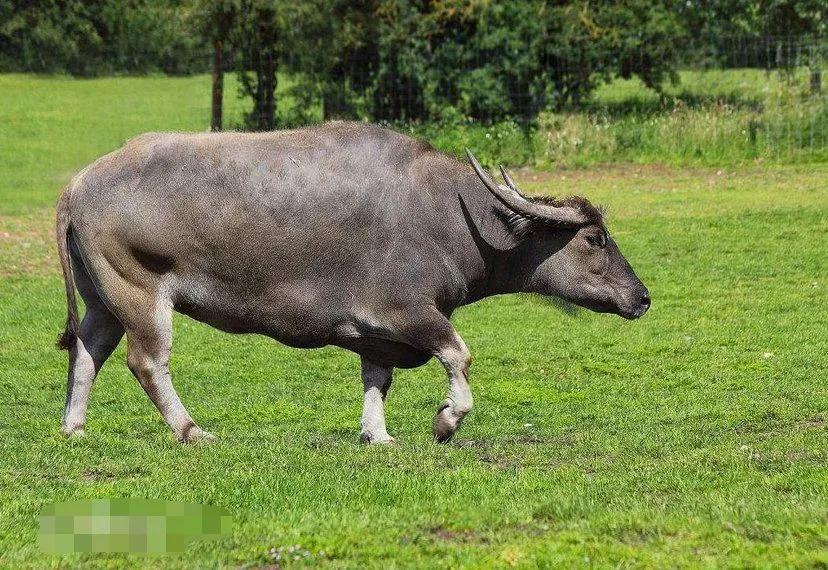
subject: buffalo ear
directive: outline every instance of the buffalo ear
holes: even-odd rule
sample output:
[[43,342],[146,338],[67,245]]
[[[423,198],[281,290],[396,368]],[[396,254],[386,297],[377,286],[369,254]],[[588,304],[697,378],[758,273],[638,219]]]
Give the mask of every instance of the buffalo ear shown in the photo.
[[506,232],[508,236],[508,242],[502,245],[509,247],[513,247],[518,245],[524,241],[537,231],[542,229],[544,224],[537,220],[526,217],[511,211],[500,209],[494,209],[494,214],[505,227]]
[[504,220],[512,235],[519,241],[523,240],[539,229],[542,224],[537,220],[523,216],[514,212],[512,212],[505,216],[504,215]]

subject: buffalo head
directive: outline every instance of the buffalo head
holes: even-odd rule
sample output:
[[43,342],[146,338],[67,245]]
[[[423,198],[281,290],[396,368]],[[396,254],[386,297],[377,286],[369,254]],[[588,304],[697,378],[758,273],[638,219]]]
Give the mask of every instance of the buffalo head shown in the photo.
[[593,311],[614,313],[628,319],[634,319],[643,315],[650,306],[649,292],[634,272],[605,227],[602,213],[584,198],[572,197],[559,200],[550,198],[525,198],[506,171],[500,167],[506,185],[498,185],[480,165],[471,152],[466,150],[472,166],[486,187],[506,208],[505,220],[520,243],[511,268],[521,279],[520,290],[556,297]]

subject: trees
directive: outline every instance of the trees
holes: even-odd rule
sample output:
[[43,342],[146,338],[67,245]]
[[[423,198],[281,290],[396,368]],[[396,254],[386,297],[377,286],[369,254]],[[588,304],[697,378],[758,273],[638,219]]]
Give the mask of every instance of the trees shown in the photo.
[[329,27],[330,41],[314,63],[312,78],[321,86],[327,116],[359,112],[381,120],[415,120],[438,117],[449,106],[464,115],[486,120],[513,116],[531,118],[542,108],[577,105],[602,80],[615,73],[625,76],[638,75],[647,84],[657,88],[673,68],[683,28],[664,3],[637,0],[615,3],[570,2],[554,4],[541,0],[512,0],[508,2],[487,2],[463,0],[437,0],[430,2],[398,0],[328,1],[333,23]]
[[[827,16],[823,0],[616,0],[608,2],[577,0],[309,0],[294,2],[271,0],[0,0],[0,70],[59,71],[80,75],[147,72],[190,73],[208,70],[212,52],[213,83],[212,129],[221,129],[224,60],[229,57],[240,79],[241,94],[254,102],[245,122],[248,129],[272,129],[278,121],[276,90],[280,72],[290,75],[298,122],[310,118],[321,103],[323,118],[354,117],[393,121],[417,121],[459,115],[481,120],[532,119],[540,110],[579,107],[599,84],[613,76],[637,77],[657,91],[682,61],[709,59],[720,65],[791,65],[781,34],[811,41],[825,36]],[[736,35],[740,38],[773,37],[778,62],[768,61],[769,42],[753,41],[755,50],[721,48]],[[821,88],[817,54],[810,57],[815,92]],[[797,43],[795,65],[803,65],[802,46]],[[738,53],[740,60],[724,61],[721,53]]]
[[235,45],[241,55],[242,65],[238,72],[243,94],[253,99],[253,106],[246,118],[246,126],[253,130],[269,130],[275,128],[276,118],[276,102],[277,72],[284,47],[280,42],[280,32],[284,27],[283,15],[279,9],[284,4],[265,0],[242,0],[238,21],[233,34]]
[[223,123],[224,56],[225,45],[233,30],[240,12],[240,0],[197,0],[193,13],[193,20],[196,28],[204,39],[212,45],[213,55],[212,62],[211,131],[222,131]]
[[253,105],[245,120],[247,128],[255,130],[268,130],[274,128],[276,121],[278,71],[283,70],[289,73],[311,92],[318,91],[315,87],[302,80],[310,67],[310,63],[323,53],[320,43],[324,44],[325,38],[322,34],[322,24],[329,15],[324,9],[328,4],[322,0],[312,0],[300,2],[290,2],[271,0],[240,0],[240,5],[230,37],[237,61],[236,67],[243,95],[251,98]]
[[689,34],[703,43],[714,44],[722,38],[743,37],[759,38],[764,37],[777,39],[788,38],[798,38],[804,40],[813,40],[824,36],[828,28],[828,8],[823,0],[676,0],[670,3],[669,8],[680,16]]
[[173,74],[188,74],[206,69],[198,39],[187,24],[188,0],[132,0],[128,2],[115,0],[0,0],[0,70],[47,72],[64,72],[82,76],[90,76],[115,73],[132,73],[163,72]]

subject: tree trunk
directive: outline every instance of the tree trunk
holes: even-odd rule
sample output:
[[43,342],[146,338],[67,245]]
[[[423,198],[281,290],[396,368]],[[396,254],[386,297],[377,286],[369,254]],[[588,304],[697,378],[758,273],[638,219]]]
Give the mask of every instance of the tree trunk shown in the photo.
[[345,80],[335,76],[335,79],[328,80],[323,83],[322,92],[322,105],[323,121],[351,118],[353,114],[346,96],[347,89],[346,88]]
[[815,97],[820,96],[822,92],[822,65],[821,57],[817,56],[816,46],[812,44],[810,47],[809,59],[810,77],[810,85],[811,95]]
[[276,71],[277,67],[277,62],[272,49],[264,48],[256,57],[256,62],[255,107],[252,123],[254,129],[260,131],[274,130],[276,121],[276,98],[275,94],[277,83]]
[[211,119],[211,131],[222,131],[223,102],[223,69],[222,52],[223,48],[222,41],[217,39],[214,43],[212,75],[212,96]]
[[273,130],[275,127],[275,121],[276,115],[275,110],[276,100],[275,93],[277,84],[276,71],[276,63],[272,48],[268,49],[265,56],[263,77],[259,79],[263,89],[263,94],[262,109],[260,125],[261,130]]

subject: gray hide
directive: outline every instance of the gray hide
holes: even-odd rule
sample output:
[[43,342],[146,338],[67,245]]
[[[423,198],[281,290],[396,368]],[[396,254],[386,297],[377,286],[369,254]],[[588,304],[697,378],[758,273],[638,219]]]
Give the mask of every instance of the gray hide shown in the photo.
[[[506,185],[498,185],[472,160],[474,168],[434,150],[429,144],[375,126],[339,122],[306,129],[252,134],[146,134],[84,169],[64,191],[58,205],[57,239],[69,302],[68,324],[59,344],[71,352],[63,433],[83,434],[88,397],[96,373],[126,332],[128,365],[180,441],[212,439],[192,421],[173,388],[168,367],[173,310],[228,332],[264,334],[292,347],[307,348],[335,345],[360,354],[365,394],[361,439],[367,442],[391,442],[385,426],[383,405],[394,368],[417,367],[436,356],[448,372],[449,390],[434,419],[435,438],[447,442],[473,404],[468,384],[469,351],[448,320],[455,308],[492,295],[522,291],[554,296],[591,309],[636,318],[649,307],[649,295],[607,233],[600,212],[581,197],[561,200],[524,198],[507,174]],[[86,313],[78,324],[74,285],[85,301]]]

